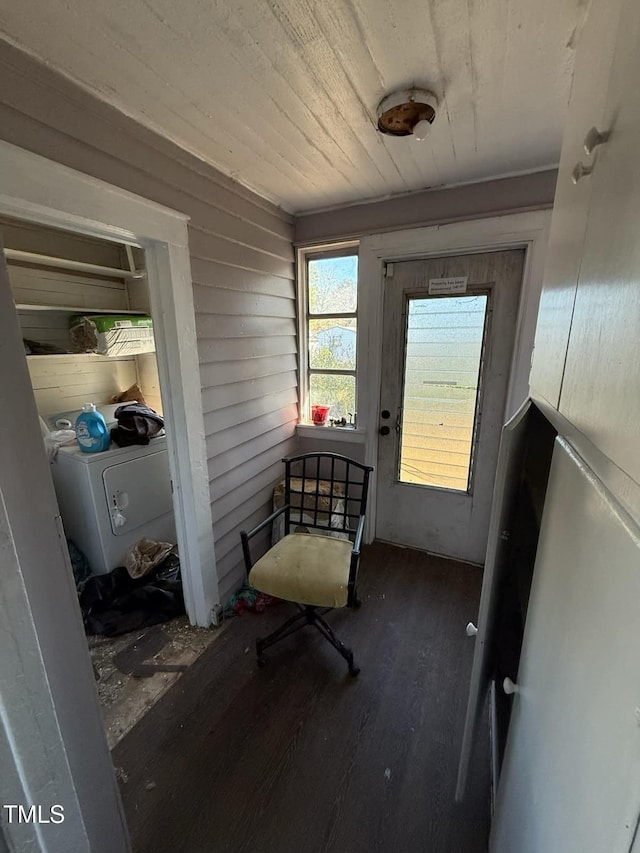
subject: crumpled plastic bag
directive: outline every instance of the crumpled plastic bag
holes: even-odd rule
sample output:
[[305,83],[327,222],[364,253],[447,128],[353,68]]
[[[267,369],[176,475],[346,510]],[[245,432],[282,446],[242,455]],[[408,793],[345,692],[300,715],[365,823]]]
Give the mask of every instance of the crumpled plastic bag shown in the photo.
[[44,438],[45,447],[49,461],[52,461],[56,458],[59,447],[64,446],[72,445],[76,443],[76,434],[74,429],[65,430],[57,430],[49,432]]
[[136,579],[151,573],[167,557],[174,547],[171,543],[154,541],[146,538],[142,538],[128,551],[125,557],[124,564],[130,577]]

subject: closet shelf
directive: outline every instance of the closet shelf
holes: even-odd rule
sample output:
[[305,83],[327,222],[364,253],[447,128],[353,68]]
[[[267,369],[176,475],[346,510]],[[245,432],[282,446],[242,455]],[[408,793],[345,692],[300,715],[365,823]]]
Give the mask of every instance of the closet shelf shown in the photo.
[[5,248],[4,252],[6,259],[32,264],[88,273],[92,274],[124,279],[140,279],[146,276],[146,270],[135,268],[131,247],[125,244],[125,248],[130,266],[129,270],[105,266],[26,251]]
[[114,308],[94,308],[61,305],[20,303],[15,306],[17,311],[37,311],[47,312],[87,314],[87,315],[100,314],[104,314],[140,316],[146,316],[148,312],[141,310],[133,310]]
[[27,361],[34,360],[39,361],[45,359],[58,360],[74,358],[97,360],[101,360],[110,363],[116,361],[135,361],[136,355],[105,356],[99,353],[88,352],[78,353],[69,352],[67,353],[54,353],[32,354],[26,354]]

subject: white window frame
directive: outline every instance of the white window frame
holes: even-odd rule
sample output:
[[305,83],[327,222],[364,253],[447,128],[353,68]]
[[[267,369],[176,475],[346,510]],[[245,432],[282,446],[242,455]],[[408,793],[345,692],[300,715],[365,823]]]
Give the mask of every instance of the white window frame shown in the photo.
[[358,410],[358,369],[359,362],[358,353],[360,336],[359,332],[360,300],[359,274],[357,284],[357,303],[355,312],[327,314],[326,317],[335,317],[338,324],[341,319],[356,319],[356,364],[354,370],[340,370],[332,371],[312,370],[309,365],[309,320],[322,317],[326,315],[309,315],[307,270],[309,261],[323,258],[342,257],[354,254],[359,255],[359,241],[343,241],[319,245],[300,247],[297,253],[297,281],[298,363],[299,413],[299,428],[322,429],[311,424],[309,396],[309,378],[313,372],[321,374],[353,375],[355,379],[355,410]]

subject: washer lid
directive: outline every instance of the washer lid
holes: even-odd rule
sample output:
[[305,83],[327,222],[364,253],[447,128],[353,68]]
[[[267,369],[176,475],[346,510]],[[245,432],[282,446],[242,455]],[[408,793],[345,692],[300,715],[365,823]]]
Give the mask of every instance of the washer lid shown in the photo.
[[[82,408],[75,410],[71,410],[45,416],[46,423],[51,430],[64,429],[69,429],[74,427],[75,421],[82,412]],[[119,403],[117,404],[106,403],[104,404],[96,404],[97,411],[102,414],[109,428],[116,425],[115,410],[124,404]]]
[[86,465],[96,465],[105,467],[123,461],[167,450],[167,440],[165,434],[151,439],[149,445],[133,445],[121,448],[112,442],[110,448],[102,452],[88,453],[82,451],[77,443],[59,448],[54,464],[59,460],[68,459]]

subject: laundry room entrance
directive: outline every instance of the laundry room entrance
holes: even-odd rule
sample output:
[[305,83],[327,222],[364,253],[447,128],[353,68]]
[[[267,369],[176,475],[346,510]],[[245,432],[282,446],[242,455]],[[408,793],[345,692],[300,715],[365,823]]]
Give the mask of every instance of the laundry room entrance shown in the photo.
[[[142,536],[175,544],[175,525],[161,394],[143,251],[4,218],[0,221],[8,270],[36,405],[48,453],[65,531],[90,561],[93,575],[103,575],[122,564],[130,547]],[[105,451],[102,436],[83,452],[76,439],[74,427],[83,407],[94,404],[109,430]],[[117,411],[123,418],[123,426],[118,427]]]
[[0,232],[31,385],[89,647],[109,745],[113,747],[212,640],[212,633],[189,624],[184,605],[181,558],[178,545],[172,480],[164,415],[166,406],[161,387],[144,249],[2,216]]
[[[110,849],[127,849],[126,826],[75,585],[65,534],[44,441],[19,318],[3,249],[0,245],[0,385],[5,405],[0,423],[0,561],[2,568],[0,611],[3,634],[3,677],[8,685],[20,677],[3,698],[3,730],[11,736],[4,738],[3,779],[10,781],[11,802],[27,802],[53,785],[65,804],[65,822],[59,826],[60,849],[87,850],[108,833]],[[143,252],[161,393],[176,534],[185,607],[190,625],[208,628],[215,620],[220,599],[214,544],[187,225],[187,215],[0,140],[0,219],[32,228],[52,229],[61,239],[64,234],[119,246],[127,257],[126,247]],[[24,779],[38,779],[38,790],[24,789]],[[75,403],[57,411],[77,411]],[[97,307],[86,302],[70,308]],[[143,652],[158,644],[155,636]],[[159,677],[182,677],[169,671]]]

